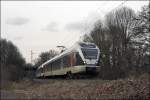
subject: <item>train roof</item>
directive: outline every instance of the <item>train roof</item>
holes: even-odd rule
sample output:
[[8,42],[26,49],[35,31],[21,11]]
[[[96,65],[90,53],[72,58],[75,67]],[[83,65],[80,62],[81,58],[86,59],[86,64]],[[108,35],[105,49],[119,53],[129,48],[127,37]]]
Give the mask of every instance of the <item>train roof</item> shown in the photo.
[[76,42],[71,48],[67,49],[63,52],[49,60],[45,62],[39,67],[37,68],[43,68],[43,64],[44,65],[57,59],[64,55],[65,55],[73,51],[77,51],[77,49],[81,47],[86,48],[96,48],[96,45],[94,43],[86,42]]

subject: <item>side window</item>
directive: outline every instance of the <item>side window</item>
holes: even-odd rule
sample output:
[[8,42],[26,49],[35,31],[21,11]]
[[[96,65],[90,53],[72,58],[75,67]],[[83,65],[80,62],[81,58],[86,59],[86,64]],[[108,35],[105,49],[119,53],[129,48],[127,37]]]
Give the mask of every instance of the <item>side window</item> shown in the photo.
[[54,61],[53,64],[53,70],[56,70],[56,61]]
[[46,65],[44,65],[43,68],[43,72],[46,72]]
[[68,67],[69,65],[69,59],[68,55],[67,55],[63,57],[63,67]]
[[51,65],[53,71],[54,69],[54,62],[51,62]]
[[59,59],[55,60],[55,61],[51,63],[52,69],[52,70],[56,70],[61,68],[61,59]]
[[83,62],[81,58],[78,53],[73,52],[73,53],[67,55],[63,57],[63,67],[67,67],[79,65],[83,65]]
[[55,61],[56,67],[55,65],[56,69],[60,69],[61,65],[61,59],[59,59]]
[[50,71],[51,69],[51,63],[48,63],[47,66],[47,70]]
[[44,66],[45,71],[50,71],[51,69],[51,63],[49,63]]

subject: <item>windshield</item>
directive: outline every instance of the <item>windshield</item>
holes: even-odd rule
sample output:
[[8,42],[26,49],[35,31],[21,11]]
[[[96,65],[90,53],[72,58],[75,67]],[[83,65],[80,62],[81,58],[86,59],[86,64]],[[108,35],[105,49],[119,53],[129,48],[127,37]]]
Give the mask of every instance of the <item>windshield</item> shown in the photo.
[[82,47],[91,48],[95,48],[97,47],[93,44],[88,44],[80,43],[81,48]]
[[82,51],[85,58],[86,59],[97,59],[98,51],[97,49],[89,49],[81,48]]

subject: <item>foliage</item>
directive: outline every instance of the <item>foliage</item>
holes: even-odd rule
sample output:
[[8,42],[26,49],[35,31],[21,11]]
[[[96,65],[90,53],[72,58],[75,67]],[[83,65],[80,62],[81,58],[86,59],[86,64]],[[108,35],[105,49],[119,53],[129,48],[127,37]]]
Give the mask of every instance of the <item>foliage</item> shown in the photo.
[[13,80],[17,80],[24,76],[24,69],[25,61],[18,49],[11,41],[7,41],[6,39],[1,39],[0,42],[0,56],[1,54],[0,58],[1,56],[0,62],[1,66],[2,78],[11,80],[15,81]]

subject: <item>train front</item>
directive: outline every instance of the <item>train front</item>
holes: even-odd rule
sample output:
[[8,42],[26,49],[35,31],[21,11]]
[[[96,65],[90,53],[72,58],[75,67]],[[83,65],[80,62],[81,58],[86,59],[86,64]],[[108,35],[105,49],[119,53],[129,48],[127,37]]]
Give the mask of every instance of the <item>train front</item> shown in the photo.
[[86,73],[96,73],[94,74],[98,73],[98,71],[100,67],[99,65],[98,67],[98,64],[100,52],[99,48],[93,43],[81,43],[80,45],[82,54],[83,58],[82,56],[85,66],[86,64]]

